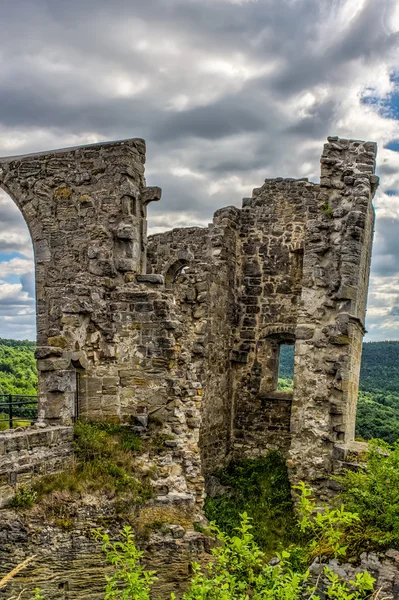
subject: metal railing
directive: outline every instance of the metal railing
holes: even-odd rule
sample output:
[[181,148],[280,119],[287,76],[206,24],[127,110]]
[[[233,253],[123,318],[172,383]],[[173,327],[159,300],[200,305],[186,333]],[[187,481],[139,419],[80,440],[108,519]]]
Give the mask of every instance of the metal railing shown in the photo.
[[32,424],[37,419],[38,407],[38,396],[26,395],[0,394],[0,430],[4,429],[3,423],[8,423],[8,428],[11,429],[21,423],[28,424]]

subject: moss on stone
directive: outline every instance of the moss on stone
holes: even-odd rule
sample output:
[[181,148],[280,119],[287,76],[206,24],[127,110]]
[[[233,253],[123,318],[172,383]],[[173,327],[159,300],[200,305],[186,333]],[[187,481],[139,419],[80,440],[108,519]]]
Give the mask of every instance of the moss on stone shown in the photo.
[[49,346],[52,346],[61,348],[65,348],[69,344],[68,343],[67,339],[63,336],[53,336],[48,338],[48,342]]
[[71,197],[72,193],[72,189],[68,187],[62,187],[57,189],[54,193],[54,198],[55,200],[68,199]]

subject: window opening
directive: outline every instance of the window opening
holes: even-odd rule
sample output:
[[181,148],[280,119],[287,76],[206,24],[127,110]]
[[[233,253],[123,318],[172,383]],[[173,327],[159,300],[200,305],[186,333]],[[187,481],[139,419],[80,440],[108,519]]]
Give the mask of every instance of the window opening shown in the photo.
[[282,391],[291,392],[293,389],[294,365],[294,353],[295,347],[292,343],[290,344],[281,342],[279,352],[278,377],[278,384],[277,389]]

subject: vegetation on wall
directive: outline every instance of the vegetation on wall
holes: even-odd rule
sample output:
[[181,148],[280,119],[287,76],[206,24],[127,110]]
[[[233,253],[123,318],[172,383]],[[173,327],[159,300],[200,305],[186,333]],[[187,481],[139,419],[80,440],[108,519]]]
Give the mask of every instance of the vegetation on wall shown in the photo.
[[358,514],[359,520],[357,526],[347,530],[346,541],[348,546],[347,553],[358,556],[361,551],[376,550],[385,550],[391,548],[399,548],[399,442],[392,447],[381,441],[371,441],[368,446],[368,450],[364,467],[355,471],[348,470],[343,474],[335,478],[342,487],[337,502],[344,502],[348,509]]
[[[256,529],[245,512],[240,517],[240,522],[233,534],[226,534],[213,524],[207,532],[219,541],[211,550],[212,558],[204,565],[193,563],[193,575],[186,591],[183,595],[183,600],[261,600],[268,599],[278,600],[318,600],[322,598],[340,600],[364,600],[378,597],[379,591],[373,592],[375,580],[367,571],[358,573],[353,581],[345,582],[326,565],[320,569],[320,576],[312,576],[308,567],[316,556],[321,565],[324,549],[328,548],[332,557],[339,558],[345,551],[345,531],[347,526],[358,520],[357,515],[344,509],[327,509],[314,517],[316,507],[311,500],[311,490],[301,485],[298,527],[304,534],[304,544],[299,548],[283,549],[273,561],[268,561],[268,557],[256,543],[253,533]],[[129,526],[122,530],[119,542],[113,542],[107,533],[98,530],[95,535],[102,543],[102,547],[108,561],[113,567],[113,573],[106,577],[104,600],[150,600],[151,588],[157,578],[155,571],[147,571],[142,564],[143,552],[137,549],[133,532]],[[37,589],[32,599],[45,600]],[[301,562],[295,558],[299,553],[303,557]],[[175,600],[175,594],[171,593],[171,600]]]
[[[339,511],[327,509],[322,517],[316,520],[310,517],[316,506],[309,500],[310,491],[303,487],[302,491],[301,510],[298,526],[308,537],[306,545],[300,549],[307,558],[301,563],[292,560],[294,554],[284,549],[271,565],[266,555],[257,545],[253,533],[256,529],[245,512],[241,515],[239,525],[233,534],[225,534],[217,526],[211,526],[208,531],[220,542],[211,550],[212,558],[205,567],[193,562],[193,576],[187,590],[183,595],[183,600],[261,600],[268,599],[278,600],[320,600],[320,593],[324,598],[339,600],[360,600],[371,597],[375,581],[368,572],[359,572],[354,581],[348,582],[343,581],[325,565],[321,577],[312,578],[308,569],[308,563],[313,556],[312,551],[323,544],[331,546],[334,558],[341,555],[343,547],[343,526],[357,517],[343,509]],[[111,543],[108,535],[97,532],[98,538],[102,540],[107,559],[115,567],[113,576],[107,578],[104,600],[121,599],[150,600],[151,587],[156,579],[156,572],[144,570],[140,562],[143,553],[137,550],[132,530],[128,527],[123,530],[121,542]],[[175,600],[175,594],[171,593],[171,600]]]
[[140,504],[151,497],[152,491],[149,481],[150,473],[142,473],[135,463],[136,456],[141,450],[142,442],[129,428],[103,423],[87,423],[79,422],[74,426],[75,436],[76,459],[73,467],[61,472],[40,477],[34,480],[31,486],[19,488],[10,502],[11,507],[29,510],[34,504],[40,504],[48,520],[61,527],[68,528],[73,525],[74,517],[77,506],[73,501],[77,500],[85,494],[98,494],[104,499],[115,499],[115,508],[120,515],[127,516]]
[[[206,515],[215,521],[204,533],[217,537],[220,543],[212,550],[213,560],[206,566],[193,565],[194,574],[188,589],[183,598],[187,600],[240,600],[268,598],[318,600],[322,585],[324,597],[339,600],[361,600],[372,597],[373,578],[366,572],[359,573],[354,582],[344,582],[325,565],[331,557],[354,563],[363,551],[380,551],[399,546],[399,443],[392,448],[382,442],[372,442],[365,458],[364,468],[355,472],[350,470],[335,478],[343,488],[332,506],[317,510],[312,499],[312,491],[303,483],[296,487],[299,495],[298,511],[294,513],[283,459],[274,451],[262,459],[236,463],[218,474],[224,488],[221,496],[207,500]],[[96,490],[111,476],[116,478],[107,492],[117,494],[129,488],[126,478],[138,476],[130,472],[120,452],[135,453],[138,447],[136,440],[128,430],[99,424],[80,424],[77,429],[77,448],[82,469],[84,463],[90,465],[84,479],[76,472],[71,474],[84,489]],[[106,533],[97,532],[109,560],[115,567],[114,574],[107,578],[104,600],[136,598],[148,599],[156,574],[144,570],[140,562],[143,553],[136,548],[132,529],[125,527],[118,543],[112,542]],[[57,490],[78,491],[56,475],[29,489],[25,489],[25,497],[30,501],[33,493],[35,502]],[[323,577],[311,577],[308,569],[311,564],[324,565],[319,569]],[[111,463],[127,469],[121,480],[121,473],[108,468]],[[97,469],[96,460],[103,460],[101,469]],[[53,507],[54,496],[47,505]],[[16,498],[22,499],[22,490]]]
[[[253,533],[255,542],[269,556],[295,545],[301,545],[304,541],[304,531],[298,523],[291,500],[289,483],[284,459],[276,452],[269,452],[264,458],[233,463],[226,470],[216,473],[222,486],[220,496],[206,499],[205,512],[208,519],[215,522],[220,529],[229,535],[233,535],[240,523],[240,515],[246,511],[256,525]],[[382,551],[392,548],[399,548],[399,441],[393,447],[382,441],[371,441],[362,468],[355,471],[349,470],[334,478],[340,485],[341,491],[334,500],[333,508],[339,512],[344,504],[347,512],[356,513],[356,518],[341,523],[345,539],[345,551],[343,557],[350,560],[357,559],[363,551]],[[331,549],[323,543],[322,553],[324,557],[332,557]],[[302,501],[309,497],[303,485],[300,489]]]

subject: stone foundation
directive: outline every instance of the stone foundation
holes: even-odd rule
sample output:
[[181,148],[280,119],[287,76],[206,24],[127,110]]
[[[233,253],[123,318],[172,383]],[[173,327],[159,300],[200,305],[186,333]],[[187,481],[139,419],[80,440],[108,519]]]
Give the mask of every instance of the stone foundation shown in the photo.
[[[0,523],[0,578],[28,556],[37,556],[6,588],[0,590],[0,598],[7,599],[25,590],[28,595],[37,586],[48,600],[80,600],[84,598],[90,600],[102,600],[104,596],[105,576],[112,574],[113,568],[107,562],[101,548],[101,543],[95,540],[92,530],[100,528],[109,532],[111,538],[116,539],[122,526],[111,503],[95,497],[88,497],[75,505],[69,503],[68,510],[74,509],[74,526],[68,529],[58,527],[45,519],[45,515],[24,514],[2,509]],[[153,587],[153,598],[169,598],[173,590],[180,598],[192,574],[191,561],[206,561],[209,556],[209,539],[199,533],[175,525],[165,529],[164,533],[154,533],[149,541],[141,540],[138,545],[145,551],[144,562],[147,568],[156,570],[159,578]]]
[[0,507],[5,505],[19,487],[29,485],[34,477],[68,469],[72,463],[74,447],[73,442],[73,428],[66,426],[55,426],[43,428],[27,428],[0,432]]

